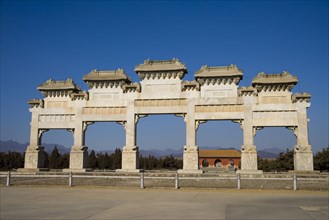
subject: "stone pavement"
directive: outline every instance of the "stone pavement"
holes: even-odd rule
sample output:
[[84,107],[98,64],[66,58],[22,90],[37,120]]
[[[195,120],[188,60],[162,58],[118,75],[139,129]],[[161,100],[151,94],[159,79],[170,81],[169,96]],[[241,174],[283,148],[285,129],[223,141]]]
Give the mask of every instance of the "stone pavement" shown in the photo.
[[128,189],[105,187],[97,188],[93,187],[29,187],[0,187],[1,210],[0,219],[105,219],[242,219],[328,219],[328,192],[302,191],[283,191],[239,190],[203,190],[195,189],[191,190],[157,189]]

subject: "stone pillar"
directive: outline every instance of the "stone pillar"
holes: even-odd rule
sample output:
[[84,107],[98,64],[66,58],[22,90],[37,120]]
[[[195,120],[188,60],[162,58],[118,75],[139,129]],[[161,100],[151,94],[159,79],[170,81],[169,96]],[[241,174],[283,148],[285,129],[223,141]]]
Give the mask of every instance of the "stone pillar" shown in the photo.
[[39,113],[38,109],[29,109],[32,114],[30,126],[30,141],[29,145],[26,150],[25,154],[25,158],[24,169],[21,170],[24,171],[37,171],[46,169],[47,170],[45,162],[46,160],[46,154],[44,151],[44,147],[41,146],[41,141],[43,132],[48,131],[44,129],[39,129],[38,125],[38,121]]
[[139,116],[135,115],[134,108],[134,100],[128,101],[126,121],[123,124],[125,128],[126,134],[126,144],[123,148],[122,153],[122,168],[117,170],[119,172],[139,172],[139,149],[136,145],[136,125],[138,121],[138,117]]
[[75,128],[71,131],[73,131],[74,143],[71,149],[70,156],[70,160],[69,169],[65,169],[65,171],[68,171],[83,172],[87,171],[89,167],[88,160],[88,147],[85,146],[85,132],[87,128],[88,125],[93,123],[83,122],[82,119],[82,108],[78,108],[76,113],[75,120],[76,120],[75,124]]
[[198,148],[196,144],[196,131],[195,110],[195,100],[193,99],[187,99],[187,113],[184,118],[184,120],[186,123],[186,145],[184,146],[183,159],[183,169],[178,171],[180,173],[202,173],[202,170],[199,170],[198,162],[199,152]]
[[297,171],[312,171],[314,170],[313,165],[313,157],[311,145],[309,145],[308,134],[308,124],[307,113],[306,108],[310,106],[310,104],[305,102],[298,102],[296,103],[297,111],[297,117],[298,127],[295,128],[295,133],[297,137],[297,145],[295,145],[294,154],[294,170]]
[[241,126],[243,130],[243,144],[241,150],[241,170],[236,171],[239,173],[262,173],[262,171],[258,170],[257,161],[257,152],[256,147],[254,144],[254,137],[256,130],[257,129],[253,127],[252,110],[252,105],[245,105],[244,108],[245,108],[244,115],[244,119]]

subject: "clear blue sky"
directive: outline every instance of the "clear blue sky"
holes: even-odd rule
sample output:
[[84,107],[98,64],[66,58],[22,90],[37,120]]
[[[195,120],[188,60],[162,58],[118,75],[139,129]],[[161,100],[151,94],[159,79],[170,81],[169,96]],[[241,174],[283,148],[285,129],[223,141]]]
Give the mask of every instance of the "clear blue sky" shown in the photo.
[[[258,72],[277,73],[287,70],[299,78],[299,83],[292,91],[297,92],[308,92],[312,94],[311,107],[308,112],[310,120],[309,127],[310,141],[314,152],[328,146],[328,1],[308,1],[126,1],[1,1],[1,140],[14,140],[28,143],[30,115],[27,100],[42,97],[36,86],[50,78],[61,80],[70,77],[84,89],[88,88],[82,80],[83,75],[95,68],[105,70],[123,68],[135,82],[140,80],[132,69],[145,59],[169,59],[175,57],[187,65],[188,73],[183,80],[192,80],[195,72],[203,65],[224,65],[235,64],[244,70],[244,79],[240,82],[240,86],[249,85]],[[142,148],[181,148],[185,143],[185,125],[182,118],[167,116],[152,116],[141,119],[138,125],[138,145]],[[198,132],[198,146],[240,147],[242,143],[242,132],[238,125],[229,121],[215,121],[200,125]],[[114,123],[96,123],[87,130],[87,147],[101,150],[124,146],[124,130],[122,126]],[[292,132],[284,128],[266,128],[256,134],[255,141],[258,149],[273,147],[288,148],[292,149],[296,141]],[[64,144],[67,148],[73,145],[73,139],[71,133],[64,131],[49,131],[44,136],[44,142]]]

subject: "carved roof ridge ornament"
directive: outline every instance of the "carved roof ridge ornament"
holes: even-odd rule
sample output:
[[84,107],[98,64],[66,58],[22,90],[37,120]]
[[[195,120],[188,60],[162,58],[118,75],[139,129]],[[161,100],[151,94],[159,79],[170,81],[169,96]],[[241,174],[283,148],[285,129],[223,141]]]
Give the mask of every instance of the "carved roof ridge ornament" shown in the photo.
[[71,95],[69,94],[76,92],[81,92],[81,90],[79,86],[77,86],[71,78],[66,79],[68,80],[57,80],[49,79],[44,83],[39,85],[37,88],[43,95],[43,96],[48,97],[48,96],[52,97],[65,96]]
[[258,73],[258,74],[252,81],[252,85],[257,88],[258,91],[291,91],[291,90],[298,82],[298,77],[294,76],[287,71],[283,71],[283,73],[275,74],[266,74],[263,72]]
[[146,79],[175,78],[179,77],[181,80],[186,73],[187,73],[187,69],[185,65],[176,58],[174,58],[170,60],[151,60],[149,59],[144,61],[144,63],[137,65],[134,70],[139,76],[142,80]]
[[196,71],[194,77],[195,75],[196,80],[202,85],[207,84],[226,84],[226,83],[230,84],[235,83],[233,84],[238,84],[239,82],[243,77],[243,71],[233,64],[232,64],[228,66],[210,66],[204,65],[199,69],[201,70]]

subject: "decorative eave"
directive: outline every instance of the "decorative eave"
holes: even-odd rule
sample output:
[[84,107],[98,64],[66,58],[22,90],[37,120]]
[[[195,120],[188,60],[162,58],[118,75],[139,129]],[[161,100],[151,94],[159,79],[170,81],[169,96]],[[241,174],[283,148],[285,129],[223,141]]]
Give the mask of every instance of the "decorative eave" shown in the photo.
[[167,60],[151,60],[149,59],[144,61],[144,63],[137,66],[136,66],[134,70],[142,80],[147,79],[162,79],[169,78],[167,79],[176,78],[182,79],[185,74],[187,73],[187,69],[186,66],[177,59]]
[[182,82],[182,91],[200,91],[200,85],[197,81],[193,80],[195,81],[186,81]]
[[253,79],[252,84],[258,91],[291,91],[291,90],[298,82],[298,77],[291,75],[289,72],[285,71],[283,73],[279,74],[266,74],[263,72],[260,73]]
[[254,86],[250,86],[248,87],[239,87],[238,90],[238,95],[241,96],[249,96],[253,95],[255,96],[257,95],[257,91],[256,88],[252,87]]
[[292,95],[292,101],[293,103],[302,102],[309,102],[310,98],[311,98],[311,94],[307,93],[296,93]]
[[42,108],[44,107],[44,103],[43,99],[31,99],[33,100],[29,100],[28,103],[30,106],[30,108],[38,108],[38,107]]
[[109,88],[121,86],[122,88],[122,85],[131,83],[131,79],[127,76],[123,69],[120,68],[116,70],[102,71],[95,69],[93,70],[88,74],[83,77],[83,79],[87,84],[89,88],[106,88],[111,87]]
[[49,79],[44,83],[38,86],[37,89],[42,93],[44,97],[51,97],[68,96],[72,93],[76,92],[80,92],[81,90],[74,82],[72,79],[62,80],[57,81],[52,79]]
[[72,101],[79,100],[89,100],[89,93],[85,91],[82,92],[74,93],[71,94],[71,99]]
[[130,93],[139,92],[141,91],[141,87],[139,83],[135,83],[131,84],[127,84],[123,85],[123,92],[126,93]]
[[243,78],[243,74],[242,70],[237,67],[236,65],[232,64],[229,66],[209,66],[205,65],[201,67],[201,69],[196,72],[195,75],[196,80],[202,85],[207,84],[207,85],[212,84],[231,84],[233,83],[237,85],[242,78]]

